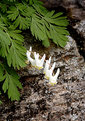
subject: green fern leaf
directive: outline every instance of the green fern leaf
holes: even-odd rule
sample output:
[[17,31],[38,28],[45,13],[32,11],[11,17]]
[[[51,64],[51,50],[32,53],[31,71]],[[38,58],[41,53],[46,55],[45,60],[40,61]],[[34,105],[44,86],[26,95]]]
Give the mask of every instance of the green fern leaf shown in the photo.
[[[66,29],[67,24],[68,26],[68,20],[67,22],[66,17],[61,17],[62,13],[55,14],[54,15],[55,11],[47,12],[45,15],[45,11],[44,13],[38,6],[38,12],[35,12],[37,13],[32,15],[32,20],[30,28],[32,33],[32,35],[36,37],[36,39],[42,40],[42,43],[43,45],[48,47],[50,44],[49,39],[50,39],[56,44],[62,47],[64,47],[65,46],[67,41],[68,41],[68,38],[65,36],[69,35],[69,33]],[[34,6],[36,6],[35,4]]]
[[45,47],[49,47],[50,45],[50,43],[48,39],[44,40],[43,39],[42,43]]
[[11,45],[9,49],[9,51],[7,55],[7,61],[9,66],[13,65],[14,68],[18,67],[16,68],[20,69],[18,68],[22,67],[26,66],[25,62],[26,58],[26,50],[23,46],[23,43],[22,43],[24,40],[22,35],[20,35],[20,32],[22,31],[16,30],[9,30],[11,31],[7,31],[7,32],[10,37],[11,41]]
[[19,100],[20,98],[20,94],[17,88],[17,87],[21,89],[22,89],[22,86],[20,82],[19,81],[19,77],[14,70],[10,68],[6,65],[4,65],[5,70],[5,74],[4,77],[5,75],[5,80],[3,84],[2,88],[5,94],[7,91],[9,99],[11,99],[11,101],[15,100]]
[[[56,27],[52,25],[50,27],[51,38],[55,44],[60,45],[62,47],[64,47],[65,46],[67,41],[68,41],[68,39],[62,32],[62,26],[60,29],[61,32],[59,32],[59,28]],[[68,33],[67,32],[66,30],[66,33],[67,34],[70,34]],[[64,31],[64,33],[65,33],[65,32]]]
[[[58,13],[58,15],[53,13],[56,11],[50,11],[52,12],[48,12],[44,17],[45,20],[52,24],[60,26],[67,26],[68,24],[68,20],[67,22],[66,17],[61,17],[62,13]],[[55,18],[55,16],[56,16],[56,17]]]
[[0,62],[0,82],[4,80],[5,79],[3,66]]
[[[13,23],[16,28],[19,26],[19,29],[23,29],[24,30],[28,28],[29,28],[30,20],[30,19],[26,13],[28,13],[25,11],[28,11],[28,9],[26,5],[21,3],[16,4],[15,6],[11,6],[9,9],[11,10],[7,12],[8,14],[8,18],[12,20],[10,21],[15,21]],[[30,12],[32,11],[28,12],[29,13],[32,13]],[[32,14],[30,14],[30,15],[31,15]]]
[[14,29],[16,28],[13,29],[14,26],[10,26],[9,29],[8,34],[9,32],[10,37],[13,39],[19,40],[20,42],[24,42],[24,38],[20,33],[23,31],[19,30]]
[[[1,106],[2,102],[0,99],[0,104]],[[0,94],[1,96],[1,91]]]
[[14,2],[18,0],[16,0],[9,0],[7,1]]
[[34,14],[32,17],[31,27],[30,25],[31,29],[31,31],[34,37],[35,35],[36,39],[42,40],[47,39],[47,35],[46,37],[44,26],[42,24],[42,20],[39,20],[37,16]]
[[0,3],[0,7],[2,12],[5,13],[7,10],[7,5],[2,3]]
[[[8,27],[9,23],[8,20],[6,16],[7,15],[2,15],[1,13],[0,18],[0,23],[4,24],[3,25],[5,28],[4,28],[5,30],[7,25]],[[0,25],[0,29],[1,28],[1,24]]]
[[[24,40],[22,35],[20,34],[21,32],[20,30],[16,30],[12,28],[13,29],[9,28],[9,30],[5,30],[5,33],[3,28],[3,31],[1,28],[0,31],[0,54],[2,57],[6,57],[7,59],[8,64],[9,66],[13,65],[15,69],[17,66],[18,70],[20,67],[24,67],[26,64],[25,65],[26,55],[26,50],[23,46],[23,43],[22,43]],[[1,27],[4,28],[4,27],[5,26]]]
[[29,27],[29,23],[30,23],[28,18],[25,18],[21,16],[18,16],[14,23],[12,23],[16,26],[14,27],[18,27],[19,25],[19,29],[23,29],[24,30],[28,28]]
[[9,13],[8,18],[12,20],[12,21],[16,19],[19,14],[19,13],[18,9],[14,6],[12,6],[11,8],[10,6],[10,11],[7,11],[8,15]]
[[9,52],[9,48],[10,42],[11,44],[10,38],[7,33],[6,33],[2,30],[0,28],[0,55],[3,57],[7,56],[7,53]]
[[26,58],[25,55],[26,50],[25,49],[21,44],[22,43],[17,42],[16,40],[12,40],[12,44],[10,48],[9,52],[7,56],[7,61],[9,66],[13,65],[14,68],[18,67],[16,68],[20,69],[18,68],[22,67],[26,66],[25,61]]
[[40,14],[44,16],[48,13],[48,11],[44,6],[43,8],[42,4],[40,5],[39,3],[39,5],[35,2],[36,3],[32,5],[33,7],[36,11],[36,13],[40,13],[38,15]]

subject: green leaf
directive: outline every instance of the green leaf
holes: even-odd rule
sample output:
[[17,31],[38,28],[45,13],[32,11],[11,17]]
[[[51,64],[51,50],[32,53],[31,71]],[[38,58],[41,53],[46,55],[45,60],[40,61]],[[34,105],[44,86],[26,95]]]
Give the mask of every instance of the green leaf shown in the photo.
[[9,29],[7,32],[10,37],[11,41],[11,43],[8,54],[7,55],[7,62],[10,67],[11,67],[11,64],[15,69],[17,67],[18,70],[21,66],[22,67],[26,66],[25,62],[26,60],[26,49],[24,47],[22,42],[24,41],[23,37],[20,33],[22,32],[19,30],[11,29],[13,30]]
[[0,62],[0,82],[4,80],[5,78],[4,73],[4,69],[2,64]]
[[[7,12],[8,13],[8,18],[11,19],[11,21],[15,21],[13,22],[14,26],[17,28],[19,26],[19,29],[22,29],[24,30],[29,28],[29,24],[30,24],[31,20],[29,17],[32,14],[33,11],[32,10],[31,7],[27,7],[27,5],[26,4],[18,3],[18,4],[15,4],[15,6],[12,6],[9,8],[10,10]],[[29,12],[28,12],[29,11]],[[30,15],[29,14],[30,14]],[[28,16],[29,15],[29,16]]]
[[39,6],[36,2],[33,6],[33,7],[36,11],[36,14],[39,13],[38,15],[40,15],[45,16],[48,12],[48,11],[44,6],[43,8],[42,4],[40,5],[39,3]]
[[[5,80],[3,84],[2,88],[5,94],[7,91],[9,99],[11,99],[12,102],[13,100],[19,100],[20,99],[20,93],[19,93],[18,88],[22,89],[22,86],[21,83],[19,82],[19,76],[16,74],[16,72],[12,69],[8,67],[7,65],[5,66]],[[17,87],[18,87],[18,88]]]
[[11,8],[10,6],[10,11],[7,11],[8,15],[9,13],[8,18],[12,20],[12,21],[16,19],[19,14],[19,12],[17,8],[18,7],[12,6]]
[[[32,3],[32,4],[37,5],[43,7],[43,2],[39,0],[28,0],[33,2]],[[44,7],[44,9],[45,9],[45,8]]]
[[[62,33],[62,28],[60,28],[61,32],[57,31],[59,29],[56,29],[56,27],[52,25],[50,27],[51,38],[55,44],[60,45],[58,46],[64,47],[65,46],[67,41],[68,41],[68,39],[64,34],[67,32],[64,33]],[[68,34],[69,33],[67,33],[67,34]]]
[[[1,106],[2,102],[0,99],[0,104]],[[1,91],[0,94],[1,96]]]
[[44,12],[41,12],[39,9],[39,12],[35,14],[32,15],[32,20],[30,28],[32,33],[32,35],[36,37],[36,39],[42,40],[42,44],[46,47],[48,47],[50,44],[49,39],[50,39],[56,44],[59,46],[63,47],[65,46],[67,41],[68,41],[68,38],[65,36],[69,35],[69,32],[67,31],[65,26],[69,25],[68,24],[68,20],[67,22],[66,17],[59,17],[63,14],[61,13],[55,14],[54,15],[55,11],[47,12],[48,13],[44,15]]
[[0,28],[0,55],[3,57],[7,56],[7,54],[9,51],[9,46],[11,42],[10,39],[9,35],[2,30]]
[[11,2],[17,1],[15,0],[7,0]]
[[19,15],[13,24],[16,26],[14,27],[18,27],[19,25],[19,29],[23,29],[24,30],[28,28],[30,23],[29,20],[30,22],[29,18],[26,18]]
[[24,42],[24,38],[21,34],[22,31],[20,30],[12,29],[14,28],[10,27],[8,33],[12,39],[15,39],[21,41],[19,42]]
[[20,67],[25,67],[26,66],[25,62],[26,58],[25,52],[26,54],[26,50],[21,43],[15,40],[12,40],[12,44],[10,48],[9,52],[7,56],[7,62],[10,67],[12,64],[15,69],[17,67],[18,70]]
[[0,54],[2,57],[6,57],[7,59],[8,65],[11,66],[12,65],[15,69],[17,66],[18,70],[21,66],[22,67],[26,66],[25,62],[26,58],[26,50],[23,46],[23,43],[22,43],[24,40],[22,35],[20,33],[22,32],[20,30],[10,29],[8,30],[5,31],[5,32],[2,30],[0,30]]
[[43,40],[47,38],[45,32],[44,26],[42,25],[42,21],[38,19],[36,15],[35,14],[32,16],[32,20],[30,28],[31,28],[32,35],[36,37],[36,39]]
[[0,18],[0,29],[1,27],[1,22],[5,28],[3,29],[6,29],[6,26],[10,25],[9,24],[8,20],[6,15],[2,15],[1,13]]
[[43,40],[42,43],[45,47],[49,47],[50,45],[50,43],[48,39],[47,40]]
[[2,12],[5,13],[7,10],[7,5],[2,3],[0,3],[0,7]]
[[68,20],[67,22],[66,17],[61,17],[62,13],[58,13],[58,16],[56,13],[54,16],[54,11],[50,11],[52,12],[48,12],[44,17],[44,19],[50,23],[51,24],[57,25],[60,26],[67,26],[68,24]]

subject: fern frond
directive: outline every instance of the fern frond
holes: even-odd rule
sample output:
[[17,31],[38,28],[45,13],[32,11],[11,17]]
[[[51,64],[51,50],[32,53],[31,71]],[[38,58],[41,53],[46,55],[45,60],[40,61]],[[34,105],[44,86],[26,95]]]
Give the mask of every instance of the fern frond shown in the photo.
[[[26,5],[21,3],[17,3],[19,4],[15,4],[15,6],[12,6],[8,9],[11,9],[7,12],[8,14],[8,18],[12,20],[10,21],[15,21],[13,23],[16,28],[19,26],[19,29],[23,29],[24,30],[29,28],[29,25],[31,21],[30,20],[30,19],[26,13],[27,13],[28,9]],[[29,12],[32,14],[32,11]],[[26,17],[26,15],[27,15],[27,16]]]
[[9,51],[9,47],[11,43],[10,38],[7,33],[6,33],[2,30],[0,28],[0,55],[3,57],[7,57],[7,55]]
[[21,16],[18,16],[14,23],[14,24],[16,27],[16,29],[19,25],[19,29],[25,30],[25,29],[29,28],[29,23],[30,23],[28,18],[25,18]]
[[3,13],[5,13],[7,10],[7,5],[3,3],[0,3],[0,8]]
[[10,7],[10,11],[7,11],[8,15],[9,13],[8,18],[12,20],[12,21],[16,19],[19,14],[19,12],[15,6],[11,6],[13,7]]
[[5,94],[7,91],[9,99],[11,99],[11,101],[15,100],[19,100],[20,98],[20,94],[17,88],[17,87],[21,89],[22,89],[22,86],[20,82],[19,81],[19,77],[15,71],[11,68],[9,68],[5,62],[5,64],[1,64],[0,62],[0,74],[3,74],[1,75],[2,77],[1,79],[0,77],[0,81],[4,81],[3,84],[2,88]]
[[7,0],[11,2],[13,2],[18,0]]
[[11,41],[11,45],[9,49],[9,51],[7,55],[7,61],[9,66],[11,66],[12,65],[15,69],[17,66],[18,70],[21,66],[22,67],[26,66],[25,62],[26,58],[26,50],[23,46],[23,43],[22,43],[24,40],[22,35],[20,35],[20,32],[22,31],[16,30],[11,30],[7,31],[7,32],[10,37]]
[[[0,99],[0,104],[1,106],[2,102]],[[0,94],[1,96],[1,91]]]
[[40,13],[38,14],[45,16],[48,12],[48,11],[44,6],[43,7],[41,3],[39,6],[36,2],[32,5],[33,7],[36,11],[36,13]]
[[66,29],[67,24],[68,26],[68,22],[66,18],[67,17],[62,17],[62,15],[61,17],[62,13],[55,14],[55,11],[48,12],[48,10],[46,14],[44,11],[43,11],[38,7],[36,6],[38,5],[32,5],[37,7],[33,7],[39,10],[37,11],[39,12],[35,12],[37,13],[32,15],[32,20],[30,28],[32,33],[32,35],[36,37],[36,39],[42,40],[43,45],[47,47],[51,44],[49,44],[49,39],[50,39],[56,44],[62,47],[64,47],[65,46],[67,41],[68,41],[68,38],[65,36],[69,35],[69,33]]
[[9,23],[9,22],[6,16],[7,15],[4,15],[0,14],[0,27],[1,29],[1,24],[2,22],[3,26],[5,26],[5,29],[7,25],[8,27]]
[[10,25],[9,29],[5,28],[4,24],[0,24],[2,25],[0,31],[0,54],[2,57],[6,57],[7,59],[8,65],[11,66],[11,65],[15,68],[17,67],[19,70],[19,67],[23,67],[27,64],[25,64],[26,56],[26,50],[23,46],[23,43],[24,39],[22,35],[20,33],[22,32],[19,30],[15,30],[12,25],[11,27]]
[[4,73],[4,69],[2,64],[1,63],[0,61],[0,82],[2,82],[5,78]]

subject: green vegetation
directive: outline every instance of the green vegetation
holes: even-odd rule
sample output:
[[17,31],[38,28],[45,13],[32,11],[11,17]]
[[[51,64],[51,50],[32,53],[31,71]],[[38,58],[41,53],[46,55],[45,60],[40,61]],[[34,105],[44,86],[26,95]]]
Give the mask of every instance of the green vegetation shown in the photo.
[[66,43],[68,40],[66,36],[67,35],[69,35],[69,33],[66,29],[66,27],[68,24],[66,17],[62,17],[63,13],[60,12],[60,13],[55,14],[55,11],[48,11],[44,6],[43,8],[43,3],[38,0],[1,0],[0,3],[0,80],[2,87],[1,91],[8,94],[8,98],[12,100],[18,100],[20,99],[20,95],[18,89],[19,88],[21,89],[22,87],[20,82],[19,81],[19,77],[16,72],[15,70],[18,69],[20,69],[20,67],[24,67],[26,66],[25,62],[26,58],[26,50],[23,45],[24,38],[21,34],[22,31],[27,29],[31,29],[30,30],[33,36],[35,36],[36,39],[42,41],[42,44],[46,47],[50,46],[50,41],[48,40],[52,40],[56,45],[63,47],[67,44]]

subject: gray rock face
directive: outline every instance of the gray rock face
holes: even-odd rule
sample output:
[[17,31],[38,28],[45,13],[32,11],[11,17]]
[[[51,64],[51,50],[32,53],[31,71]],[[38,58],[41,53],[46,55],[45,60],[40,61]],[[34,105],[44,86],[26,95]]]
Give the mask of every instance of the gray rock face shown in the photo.
[[43,1],[45,4],[45,6],[50,7],[55,7],[63,5],[66,5],[69,4],[67,5],[74,4],[78,1],[76,0],[40,0]]
[[78,0],[78,2],[85,10],[85,0]]
[[77,25],[73,26],[73,28],[75,28],[80,35],[85,39],[85,20],[83,20],[81,21],[75,24]]
[[78,4],[82,6],[80,7],[83,7],[85,10],[85,0],[40,0],[42,1],[46,4],[44,5],[48,7],[53,7],[62,6],[60,5],[65,6],[70,7],[66,5],[74,5]]
[[[33,68],[29,65],[21,70],[19,73],[21,76],[21,81],[23,85],[23,90],[21,90],[21,100],[18,102],[16,101],[12,103],[8,102],[10,101],[6,102],[3,98],[3,103],[0,107],[0,121],[26,121],[70,121],[68,120],[75,121],[85,121],[85,63],[83,57],[82,58],[78,52],[78,50],[75,41],[70,37],[69,36],[69,41],[64,49],[58,48],[53,44],[50,45],[52,46],[46,49],[39,44],[34,43],[30,45],[33,46],[33,51],[39,52],[41,56],[45,53],[47,55],[46,59],[48,59],[51,55],[52,57],[52,63],[56,61],[56,66],[55,71],[55,73],[58,67],[61,71],[58,80],[58,84],[54,86],[52,86],[47,83],[46,82],[44,78],[43,72],[42,70],[40,71]],[[25,46],[29,49],[29,44]]]
[[84,54],[83,54],[85,57],[85,18],[83,21],[82,19],[79,23],[78,21],[74,27],[73,25],[73,27],[82,38],[81,43],[82,41],[83,48],[80,48],[83,50]]
[[61,7],[61,6],[67,10],[68,14],[68,15],[70,18],[80,20],[85,19],[85,0],[40,0],[44,2],[45,7],[50,8],[54,8]]

